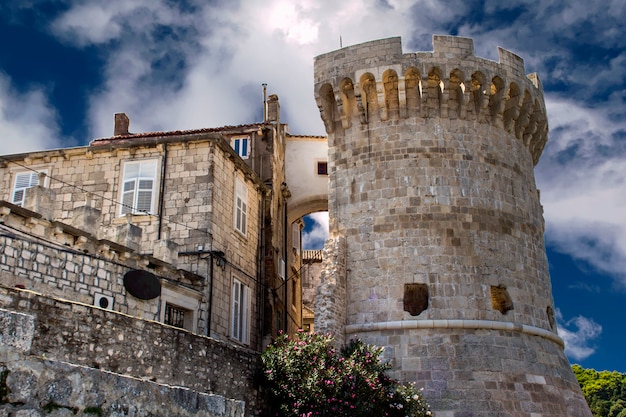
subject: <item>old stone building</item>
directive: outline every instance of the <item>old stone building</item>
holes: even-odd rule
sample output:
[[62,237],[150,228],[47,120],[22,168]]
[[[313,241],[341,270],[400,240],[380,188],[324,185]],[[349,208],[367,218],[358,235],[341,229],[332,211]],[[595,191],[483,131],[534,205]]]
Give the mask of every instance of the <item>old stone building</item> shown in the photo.
[[525,75],[524,60],[510,52],[499,48],[499,63],[474,56],[472,39],[434,35],[434,52],[403,53],[400,38],[385,39],[349,47],[315,57],[315,95],[328,136],[330,184],[328,202],[331,236],[325,247],[324,268],[315,324],[317,330],[330,331],[347,338],[357,335],[367,342],[385,346],[385,357],[392,362],[395,376],[424,388],[423,392],[438,417],[477,416],[592,416],[563,351],[563,341],[558,337],[543,237],[544,223],[533,171],[546,142],[548,129],[542,87],[536,74]]
[[[299,273],[299,227],[297,237],[288,236],[287,201],[290,192],[285,181],[284,156],[288,127],[280,123],[278,98],[268,97],[266,122],[241,126],[187,131],[130,133],[128,116],[115,114],[114,136],[94,140],[87,146],[3,156],[0,171],[1,286],[6,294],[0,300],[7,322],[17,323],[14,311],[26,314],[34,329],[27,352],[133,377],[146,378],[157,383],[190,387],[200,393],[218,393],[227,399],[243,400],[249,409],[256,403],[252,375],[256,361],[254,352],[258,352],[281,330],[301,328],[301,303],[298,274],[288,276],[287,263]],[[190,352],[189,363],[179,364],[173,370],[170,356],[186,355],[177,343],[163,342],[157,322],[188,331],[194,348],[203,351],[224,350],[228,353],[201,366]],[[45,320],[57,315],[57,308],[68,308],[76,313],[73,322],[80,323],[78,334],[65,334],[66,342],[75,339],[70,346],[50,342],[48,333],[62,331],[67,324],[61,319],[51,323]],[[220,360],[231,375],[236,368],[245,368],[234,379],[237,389],[216,379],[225,377],[215,369],[204,373],[200,369]],[[119,334],[107,324],[131,317],[145,324],[130,324]],[[134,344],[133,328],[138,338],[153,339],[157,353],[146,353],[149,345]],[[37,397],[12,390],[5,403],[21,403],[24,397]],[[107,319],[92,329],[94,315]],[[62,406],[81,409],[64,397]],[[143,356],[135,357],[125,350],[136,348]],[[15,370],[0,359],[9,375]],[[92,342],[81,347],[80,338]],[[40,305],[55,304],[49,309]]]
[[[0,415],[40,416],[52,409],[60,415],[251,416],[258,404],[253,378],[258,354],[280,329],[291,333],[302,327],[335,334],[338,344],[353,336],[384,347],[395,377],[418,384],[437,417],[484,416],[533,417],[591,415],[572,372],[557,333],[543,237],[544,223],[533,171],[547,139],[548,128],[541,84],[536,74],[526,75],[522,58],[500,48],[498,63],[474,56],[471,39],[435,35],[433,52],[403,53],[399,37],[344,48],[315,58],[314,93],[328,137],[291,135],[281,120],[277,96],[264,100],[263,123],[186,131],[131,133],[128,116],[116,114],[114,136],[94,140],[87,146],[3,156],[0,161]],[[328,210],[331,234],[323,251],[302,251],[303,215]]]

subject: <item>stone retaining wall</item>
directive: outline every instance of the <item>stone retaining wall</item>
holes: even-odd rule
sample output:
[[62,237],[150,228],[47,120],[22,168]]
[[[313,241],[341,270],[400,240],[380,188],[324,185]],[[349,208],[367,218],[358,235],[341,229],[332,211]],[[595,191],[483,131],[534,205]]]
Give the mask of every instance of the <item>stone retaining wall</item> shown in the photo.
[[54,408],[55,415],[66,415],[64,411],[85,413],[89,406],[107,416],[136,415],[169,416],[214,415],[240,416],[245,409],[248,416],[257,408],[257,393],[253,381],[258,355],[253,351],[165,325],[86,305],[44,296],[31,291],[0,287],[0,368],[2,378],[0,386],[0,415],[36,416],[45,414],[44,407]]

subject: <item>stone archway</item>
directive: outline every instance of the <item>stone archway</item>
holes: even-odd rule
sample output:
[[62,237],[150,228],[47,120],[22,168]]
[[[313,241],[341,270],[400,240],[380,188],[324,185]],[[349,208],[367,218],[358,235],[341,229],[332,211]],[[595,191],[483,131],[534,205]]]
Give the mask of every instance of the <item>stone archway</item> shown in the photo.
[[288,287],[287,296],[293,309],[293,315],[300,318],[300,327],[305,328],[311,326],[314,314],[311,297],[314,297],[318,273],[316,268],[321,267],[321,251],[312,254],[303,251],[301,246],[302,218],[307,215],[315,212],[328,211],[328,147],[327,138],[322,136],[290,136],[286,137],[285,148],[285,178],[291,195],[288,200],[287,207],[287,224],[289,228],[287,235],[288,254],[287,258],[288,280],[284,283]]

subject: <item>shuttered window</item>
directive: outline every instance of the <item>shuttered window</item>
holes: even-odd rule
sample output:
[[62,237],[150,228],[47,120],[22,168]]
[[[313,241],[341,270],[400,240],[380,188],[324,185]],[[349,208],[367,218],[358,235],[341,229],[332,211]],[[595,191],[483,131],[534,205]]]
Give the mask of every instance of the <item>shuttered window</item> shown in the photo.
[[244,235],[246,235],[247,229],[247,221],[248,199],[248,191],[245,183],[238,179],[236,181],[235,200],[234,223],[234,228],[239,232]]
[[12,196],[12,203],[23,207],[26,191],[27,189],[38,185],[39,181],[38,172],[26,172],[22,173],[16,173],[15,178]]
[[231,337],[245,344],[249,343],[249,327],[250,305],[250,291],[249,287],[245,285],[237,279],[233,279],[232,292],[231,333]]

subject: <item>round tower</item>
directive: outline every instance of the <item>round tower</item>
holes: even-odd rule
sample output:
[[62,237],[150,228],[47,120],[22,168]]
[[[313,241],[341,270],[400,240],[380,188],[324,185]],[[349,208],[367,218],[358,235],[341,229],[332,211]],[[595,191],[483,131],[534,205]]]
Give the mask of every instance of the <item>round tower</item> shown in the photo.
[[318,292],[315,330],[335,332],[340,342],[355,335],[367,342],[385,347],[385,357],[393,363],[395,377],[403,381],[413,381],[422,388],[437,417],[480,416],[591,416],[558,337],[543,235],[544,222],[533,170],[547,140],[548,127],[541,83],[535,74],[526,75],[522,58],[499,48],[499,63],[474,56],[472,39],[434,35],[434,52],[402,53],[401,38],[384,39],[345,48],[315,57],[315,96],[328,135],[330,184],[329,193],[330,238],[325,249],[323,282]]

